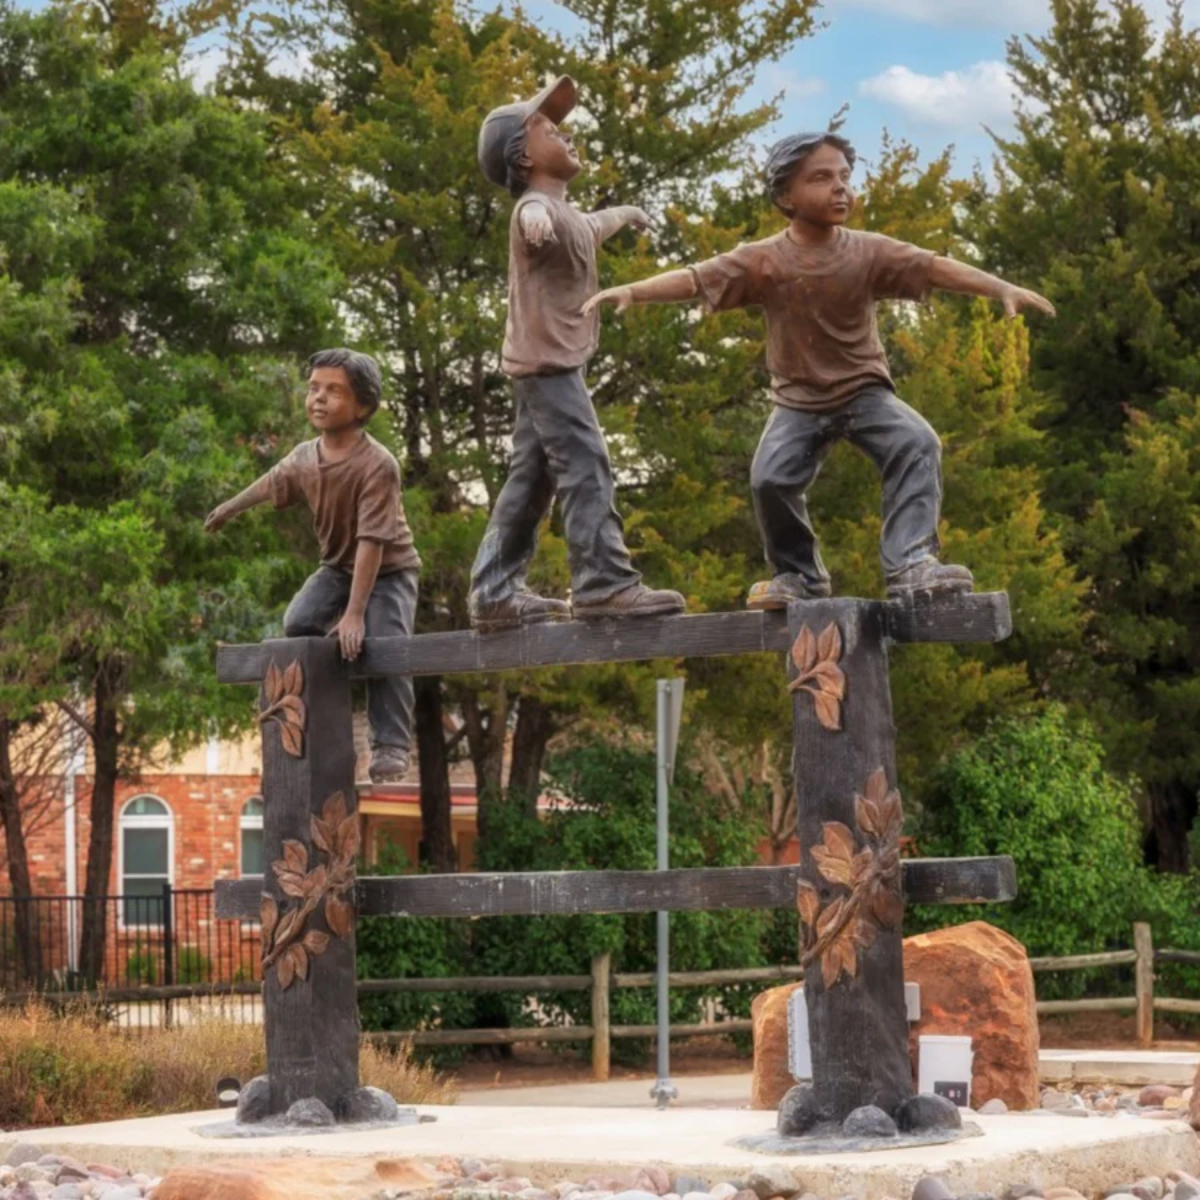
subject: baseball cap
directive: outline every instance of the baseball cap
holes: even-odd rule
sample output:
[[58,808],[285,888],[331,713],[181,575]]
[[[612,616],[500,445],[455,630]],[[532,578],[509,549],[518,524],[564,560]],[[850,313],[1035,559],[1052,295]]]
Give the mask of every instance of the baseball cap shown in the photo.
[[505,160],[505,150],[510,139],[533,114],[541,112],[557,125],[575,108],[577,100],[577,86],[571,77],[565,75],[559,77],[531,99],[496,108],[487,115],[481,128],[478,144],[478,159],[484,174],[493,183],[502,187],[507,183],[508,169]]

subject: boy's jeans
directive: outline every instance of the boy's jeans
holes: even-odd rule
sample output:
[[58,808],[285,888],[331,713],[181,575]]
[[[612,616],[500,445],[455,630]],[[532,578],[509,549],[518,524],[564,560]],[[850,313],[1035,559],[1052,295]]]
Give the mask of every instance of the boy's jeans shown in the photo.
[[556,495],[562,509],[574,600],[588,602],[603,601],[641,581],[624,542],[622,522],[614,506],[614,484],[607,447],[581,370],[514,379],[516,415],[508,477],[496,502],[472,569],[471,592],[474,603],[486,605],[503,602],[525,587],[525,575],[535,550],[538,527]]
[[[284,618],[284,632],[286,637],[325,636],[343,615],[350,596],[352,574],[338,569],[322,565],[306,581],[289,605]],[[414,691],[410,675],[370,679],[367,684],[368,714],[372,750],[390,746],[408,753],[412,742]],[[418,570],[407,569],[378,576],[370,595],[365,616],[365,637],[412,635],[418,594]]]
[[942,492],[940,439],[929,423],[885,386],[866,388],[831,412],[810,412],[775,405],[763,433],[751,467],[752,494],[766,557],[776,574],[797,574],[811,584],[826,584],[829,580],[808,515],[806,494],[834,443],[844,439],[867,455],[878,467],[882,480],[882,515],[881,556],[887,577],[939,554],[938,525]]

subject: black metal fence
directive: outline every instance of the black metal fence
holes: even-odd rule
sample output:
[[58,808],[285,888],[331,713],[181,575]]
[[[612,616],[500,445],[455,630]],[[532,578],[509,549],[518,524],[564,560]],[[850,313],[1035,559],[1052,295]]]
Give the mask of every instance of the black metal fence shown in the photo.
[[[146,894],[111,895],[91,900],[81,896],[0,897],[0,1001],[19,1004],[36,996],[54,1004],[86,1001],[103,1005],[112,1019],[130,1028],[149,1028],[197,1018],[207,1010],[250,1022],[260,1019],[260,932],[258,922],[216,919],[212,889],[175,889],[167,885]],[[86,978],[80,971],[86,905],[95,905],[105,932],[103,960],[94,978]]]

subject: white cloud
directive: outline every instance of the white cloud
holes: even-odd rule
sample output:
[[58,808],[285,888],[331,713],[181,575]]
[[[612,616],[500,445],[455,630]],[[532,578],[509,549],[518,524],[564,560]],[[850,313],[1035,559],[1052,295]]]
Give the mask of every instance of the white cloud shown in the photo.
[[903,65],[893,66],[859,84],[860,95],[894,106],[915,123],[964,130],[973,130],[984,124],[995,126],[1009,124],[1014,108],[1014,87],[1005,65],[997,61],[984,61],[962,70],[947,71],[939,75],[922,75]]
[[[1051,20],[1051,0],[906,0],[826,0],[823,9],[832,15],[843,9],[866,10],[906,20],[945,27],[966,27],[999,29],[1009,33],[1039,32],[1047,28]],[[1142,0],[1143,7],[1154,21],[1161,21],[1169,12],[1169,0]],[[1190,23],[1189,10],[1196,0],[1186,0],[1185,17]]]
[[811,99],[823,94],[827,91],[827,82],[821,78],[801,76],[796,72],[778,64],[769,64],[761,71],[761,77],[767,89],[773,94],[782,94],[783,100],[792,102]]

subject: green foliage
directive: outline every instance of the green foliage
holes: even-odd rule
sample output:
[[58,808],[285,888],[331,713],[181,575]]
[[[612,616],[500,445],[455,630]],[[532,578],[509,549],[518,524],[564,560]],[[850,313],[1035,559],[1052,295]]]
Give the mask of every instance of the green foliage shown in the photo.
[[[434,978],[472,974],[468,922],[427,918],[363,917],[358,923],[356,933],[357,968],[360,979]],[[364,1030],[418,1030],[434,1028],[472,1028],[475,997],[462,991],[369,994],[359,997],[359,1013]],[[412,868],[401,847],[385,839],[370,873],[383,876],[409,873]],[[438,1061],[447,1062],[462,1056],[458,1051],[434,1055]]]
[[[1139,863],[1138,824],[1135,802],[1129,785],[1104,769],[1102,748],[1092,728],[1055,705],[1035,717],[997,721],[977,742],[953,755],[935,777],[917,838],[922,852],[932,856],[1010,854],[1016,862],[1018,898],[1009,904],[948,910],[914,910],[909,927],[945,925],[949,911],[958,920],[984,919],[1014,934],[1033,955],[1059,955],[1125,948],[1131,944],[1131,927],[1150,900],[1150,876]],[[1083,976],[1070,976],[1081,986]]]
[[[490,870],[545,870],[654,869],[656,861],[654,756],[634,748],[593,747],[555,759],[549,772],[559,801],[543,822],[531,822],[516,801],[499,806],[492,841],[482,852],[480,868]],[[471,953],[479,974],[587,974],[593,955],[611,953],[613,973],[653,971],[656,960],[655,916],[651,914],[525,918],[499,918],[477,924]],[[699,777],[681,768],[670,793],[670,851],[672,868],[744,865],[755,862],[765,829],[704,787]],[[671,914],[671,969],[687,971],[766,965],[765,942],[772,915],[748,910]],[[582,1025],[590,1021],[590,999],[587,991],[539,995],[537,1012],[529,1012],[518,997],[494,997],[491,1017],[522,1025],[561,1021],[565,1016]],[[674,1023],[700,1021],[705,999],[716,998],[728,1016],[745,1016],[755,989],[673,989],[670,1015]],[[613,989],[610,1012],[614,1024],[652,1024],[656,1016],[652,989]],[[792,916],[792,954],[795,950],[795,920]]]

